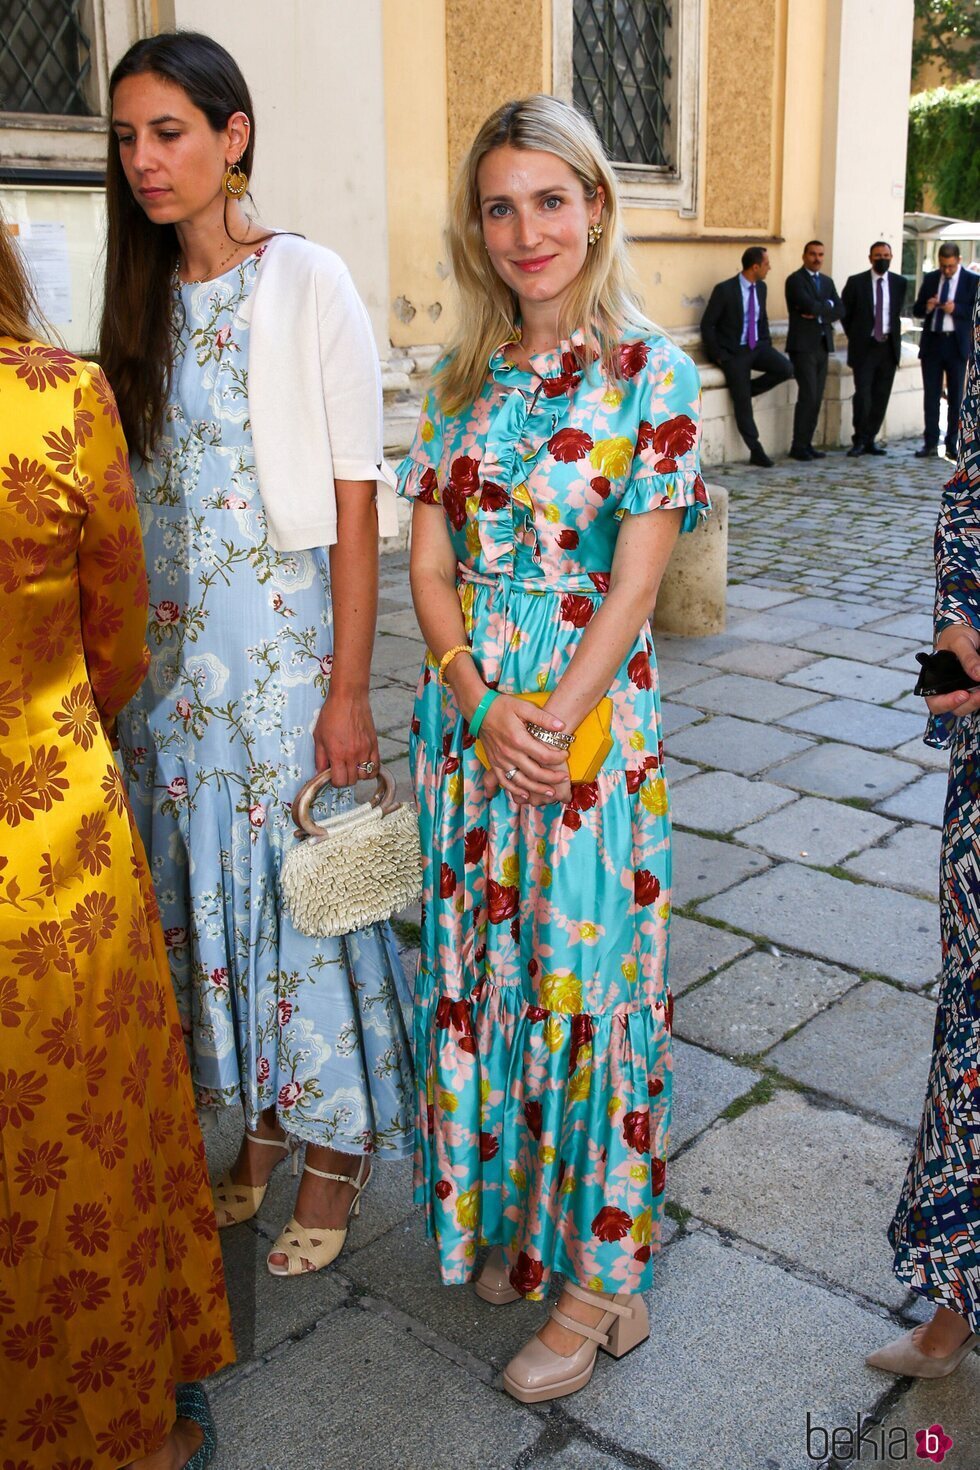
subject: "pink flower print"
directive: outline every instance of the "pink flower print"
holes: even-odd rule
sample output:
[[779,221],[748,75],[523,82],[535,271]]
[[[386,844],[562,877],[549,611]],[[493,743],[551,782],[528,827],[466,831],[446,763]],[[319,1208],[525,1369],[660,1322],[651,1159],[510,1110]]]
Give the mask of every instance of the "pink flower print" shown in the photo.
[[332,672],[333,658],[332,654],[326,654],[320,660],[320,668],[323,675],[329,679]]
[[214,355],[219,358],[231,339],[231,328],[227,325],[218,330],[215,336],[214,343]]
[[168,784],[167,790],[172,799],[177,801],[186,799],[188,794],[188,784],[186,778],[182,777],[175,777]]
[[280,1027],[286,1026],[290,1021],[293,1011],[293,1005],[289,1000],[281,999],[277,1004],[278,1023]]
[[253,829],[261,829],[265,825],[267,820],[265,807],[259,803],[255,803],[249,806],[248,812],[250,824]]
[[219,989],[227,989],[228,972],[226,967],[220,967],[212,970],[210,974],[210,981]]
[[193,711],[190,701],[185,697],[180,697],[176,703],[176,710],[181,719],[187,721],[191,719]]
[[164,930],[164,936],[165,944],[167,949],[175,950],[180,949],[186,946],[188,937],[187,929],[182,926],[175,926]]
[[303,1090],[299,1082],[293,1081],[281,1087],[278,1095],[277,1104],[280,1109],[287,1110],[295,1106],[302,1095]]
[[267,1081],[270,1075],[270,1063],[268,1058],[264,1056],[260,1056],[257,1060],[256,1074],[259,1083],[263,1083]]
[[180,618],[180,608],[177,603],[168,599],[159,601],[154,610],[155,621],[160,625],[171,625],[177,623]]
[[275,593],[271,600],[271,604],[273,611],[278,612],[282,610],[284,603],[282,596],[279,593]]
[[247,508],[248,503],[242,496],[226,493],[222,500],[222,504],[223,508],[234,510],[239,510]]

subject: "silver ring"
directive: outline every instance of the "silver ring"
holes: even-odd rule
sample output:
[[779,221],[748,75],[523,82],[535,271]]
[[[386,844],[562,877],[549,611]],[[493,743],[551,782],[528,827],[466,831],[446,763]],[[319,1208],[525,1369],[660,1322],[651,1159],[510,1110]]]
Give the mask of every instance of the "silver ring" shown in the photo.
[[505,772],[505,779],[512,782],[518,774],[518,768],[512,767]]
[[357,764],[357,769],[365,774],[369,776],[374,774],[376,767],[374,761],[365,761]]

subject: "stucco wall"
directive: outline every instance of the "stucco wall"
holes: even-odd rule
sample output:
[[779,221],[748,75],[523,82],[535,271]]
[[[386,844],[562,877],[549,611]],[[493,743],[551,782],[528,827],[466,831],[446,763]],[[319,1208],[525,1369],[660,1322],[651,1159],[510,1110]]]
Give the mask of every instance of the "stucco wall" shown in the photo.
[[778,11],[781,0],[711,0],[708,13],[706,71],[706,158],[703,219],[706,229],[738,227],[748,231],[770,231],[772,227],[772,204],[774,165],[774,116],[777,81]]

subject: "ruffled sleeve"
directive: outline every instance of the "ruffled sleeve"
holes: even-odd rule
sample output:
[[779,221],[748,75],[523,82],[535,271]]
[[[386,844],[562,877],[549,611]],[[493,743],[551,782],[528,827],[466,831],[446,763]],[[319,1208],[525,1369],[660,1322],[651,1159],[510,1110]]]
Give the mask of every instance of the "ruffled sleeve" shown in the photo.
[[423,401],[414,437],[408,453],[399,465],[397,473],[397,493],[403,497],[431,504],[441,503],[441,488],[439,474],[443,450],[443,421],[435,389],[430,389]]
[[[617,509],[617,515],[640,514],[659,509],[685,508],[681,532],[691,531],[709,511],[709,499],[699,468],[701,385],[698,371],[691,359],[672,344],[662,340],[652,347],[644,363],[639,400],[639,422],[630,476]],[[634,349],[644,344],[632,344]]]

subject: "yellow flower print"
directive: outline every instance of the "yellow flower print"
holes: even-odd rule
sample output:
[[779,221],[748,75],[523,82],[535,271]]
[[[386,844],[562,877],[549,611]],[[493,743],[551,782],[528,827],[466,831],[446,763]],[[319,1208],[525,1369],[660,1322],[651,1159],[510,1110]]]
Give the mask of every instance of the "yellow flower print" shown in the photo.
[[548,1165],[552,1164],[556,1157],[556,1151],[554,1147],[550,1145],[542,1145],[539,1151],[539,1155],[543,1164]]
[[640,795],[641,803],[648,812],[657,816],[663,816],[668,812],[669,804],[666,783],[662,778],[655,778],[644,782],[640,789]]
[[646,1208],[639,1214],[634,1217],[630,1232],[633,1239],[638,1245],[649,1245],[652,1237],[652,1216],[650,1208]]
[[442,1110],[451,1114],[455,1112],[458,1106],[458,1099],[456,1095],[449,1091],[441,1091],[439,1094],[439,1104]]
[[592,464],[600,473],[608,478],[617,478],[626,474],[632,463],[634,451],[633,441],[625,436],[617,436],[612,438],[598,441],[592,449],[589,457]]
[[544,514],[546,521],[552,524],[557,524],[560,520],[560,512],[558,506],[551,502],[547,502],[544,507]]
[[553,875],[550,867],[544,866],[541,871],[540,876],[540,887],[547,888],[551,886]]
[[585,1100],[589,1095],[591,1083],[591,1069],[584,1066],[578,1068],[569,1081],[567,1094],[568,1100],[572,1103]]
[[461,607],[465,617],[471,616],[476,594],[476,590],[473,583],[465,583],[461,590],[460,597]]
[[624,961],[621,967],[621,970],[625,980],[630,984],[635,983],[637,976],[637,966],[635,960]]
[[616,388],[610,388],[604,394],[602,398],[602,403],[607,406],[614,409],[618,409],[623,401],[623,395],[622,391]]
[[564,1014],[579,1014],[582,1009],[582,983],[574,973],[567,971],[559,971],[545,975],[542,980],[540,990],[540,1003],[545,1009]]
[[422,440],[425,444],[431,442],[434,437],[434,427],[430,420],[426,420],[422,426],[421,435]]
[[518,1166],[514,1165],[509,1169],[509,1175],[514,1185],[520,1191],[524,1191],[527,1186],[527,1181],[525,1171]]
[[656,911],[658,917],[661,921],[665,922],[670,918],[671,906],[668,900],[659,906]]
[[586,921],[581,924],[579,932],[582,941],[588,943],[593,942],[598,938],[599,932],[597,926],[590,921]]
[[591,1291],[602,1293],[605,1291],[605,1285],[602,1277],[592,1277],[588,1283],[587,1289]]
[[457,771],[450,777],[447,788],[451,800],[455,806],[461,806],[463,802],[464,792],[462,771]]
[[639,752],[646,748],[646,742],[645,737],[641,731],[634,731],[629,738],[629,745],[635,751]]
[[630,1167],[629,1172],[629,1177],[633,1180],[639,1183],[645,1183],[649,1176],[649,1170],[647,1166],[640,1164],[635,1164]]
[[456,1202],[456,1218],[459,1225],[465,1229],[471,1229],[476,1226],[479,1213],[479,1188],[473,1188],[459,1195]]
[[572,1193],[576,1186],[576,1182],[572,1174],[568,1173],[563,1181],[560,1193],[563,1195],[568,1195]]
[[465,534],[465,542],[467,550],[474,558],[478,557],[481,549],[479,529],[478,524],[472,519],[468,521]]
[[512,492],[512,496],[513,500],[528,509],[533,511],[533,503],[526,483],[521,482]]
[[622,1101],[619,1097],[614,1095],[607,1104],[607,1116],[611,1118],[615,1116],[616,1112],[622,1107]]
[[565,1029],[557,1016],[551,1016],[545,1024],[544,1031],[544,1037],[545,1043],[550,1053],[554,1054],[561,1048],[564,1039]]
[[504,883],[508,886],[518,886],[520,882],[520,861],[516,854],[511,854],[503,860],[501,867]]

